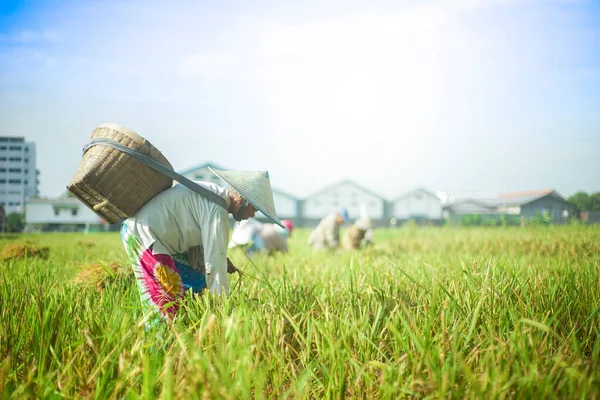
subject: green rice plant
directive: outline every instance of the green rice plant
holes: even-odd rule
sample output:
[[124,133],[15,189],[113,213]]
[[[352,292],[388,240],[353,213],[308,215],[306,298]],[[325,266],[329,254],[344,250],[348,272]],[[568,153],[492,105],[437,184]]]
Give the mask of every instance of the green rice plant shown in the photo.
[[[117,279],[105,279],[103,289],[74,282],[82,265],[100,265],[116,276],[110,265],[124,266],[128,264],[117,233],[25,235],[11,241],[34,240],[37,245],[50,247],[49,259],[30,258],[3,260],[0,269],[0,391],[3,398],[265,398],[600,398],[600,228],[591,226],[497,227],[439,227],[375,230],[375,246],[357,251],[312,251],[306,244],[309,230],[295,229],[288,254],[246,256],[242,251],[231,251],[229,257],[244,273],[241,279],[232,274],[231,296],[187,295],[174,321],[145,329],[136,282],[126,273]],[[0,248],[9,242],[0,238]]]

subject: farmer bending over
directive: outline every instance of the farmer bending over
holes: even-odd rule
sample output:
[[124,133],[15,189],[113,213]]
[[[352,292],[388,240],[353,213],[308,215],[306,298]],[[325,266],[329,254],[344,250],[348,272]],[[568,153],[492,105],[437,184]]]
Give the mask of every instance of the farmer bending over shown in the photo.
[[372,244],[373,226],[372,221],[368,218],[360,218],[353,223],[347,230],[344,239],[344,247],[350,249],[358,249],[364,245],[368,245]]
[[209,169],[229,185],[225,188],[209,182],[196,182],[222,197],[228,205],[225,209],[179,183],[159,194],[142,207],[135,215],[124,221],[122,228],[122,239],[139,285],[143,306],[159,311],[163,316],[170,317],[176,313],[179,301],[184,295],[184,291],[190,289],[197,294],[206,289],[216,294],[229,293],[229,279],[226,273],[238,271],[226,256],[229,234],[229,212],[237,222],[252,217],[258,209],[273,222],[281,225],[276,215],[268,173],[256,171],[217,171]]
[[315,249],[334,249],[339,247],[339,233],[340,225],[349,221],[348,210],[343,209],[338,212],[332,213],[322,219],[318,225],[309,237],[308,244]]
[[239,247],[244,248],[248,255],[257,252],[266,251],[270,255],[277,252],[288,253],[288,240],[294,228],[293,224],[288,218],[281,221],[283,228],[276,224],[270,223],[262,223],[252,218],[247,220],[236,223],[228,247],[230,248]]

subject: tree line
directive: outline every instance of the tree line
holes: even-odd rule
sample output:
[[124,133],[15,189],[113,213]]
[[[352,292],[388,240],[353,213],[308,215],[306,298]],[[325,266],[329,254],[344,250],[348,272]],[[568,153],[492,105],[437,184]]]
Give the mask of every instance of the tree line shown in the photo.
[[585,192],[578,192],[568,198],[568,202],[575,208],[578,214],[583,211],[600,211],[600,192],[589,194]]

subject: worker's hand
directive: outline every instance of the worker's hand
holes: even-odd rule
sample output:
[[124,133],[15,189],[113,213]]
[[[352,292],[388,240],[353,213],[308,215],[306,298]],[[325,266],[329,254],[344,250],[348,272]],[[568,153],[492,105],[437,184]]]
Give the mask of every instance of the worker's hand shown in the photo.
[[229,258],[227,258],[227,271],[229,274],[237,272],[237,273],[241,275],[242,274],[240,270],[233,264]]

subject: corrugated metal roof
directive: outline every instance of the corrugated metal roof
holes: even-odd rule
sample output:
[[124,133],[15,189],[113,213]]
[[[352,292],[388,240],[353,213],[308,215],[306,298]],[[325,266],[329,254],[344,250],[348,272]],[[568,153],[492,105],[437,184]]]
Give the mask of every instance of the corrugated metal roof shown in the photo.
[[377,193],[358,184],[353,181],[346,179],[327,186],[313,193],[305,198],[307,200],[314,197],[330,191],[335,188],[342,185],[347,184],[351,185],[362,191],[367,193],[380,199],[384,201],[387,199]]
[[555,191],[552,189],[544,189],[542,190],[534,190],[515,192],[510,192],[500,193],[499,192],[498,197],[504,198],[519,197],[540,196],[549,194]]
[[484,199],[483,201],[487,204],[498,207],[501,206],[521,206],[527,204],[544,197],[550,195],[562,201],[567,201],[554,190],[541,190],[539,191],[518,192],[512,193],[503,193],[498,195],[498,197],[491,199]]
[[394,201],[396,201],[403,198],[408,196],[416,192],[420,192],[425,194],[431,197],[441,201],[439,197],[437,195],[430,191],[422,187],[419,187],[412,190],[410,190],[395,198],[394,197]]
[[226,168],[224,168],[214,163],[210,162],[205,162],[205,163],[194,166],[181,171],[178,171],[179,174],[184,175],[199,169],[203,169],[209,167],[210,167],[217,170],[226,170]]
[[46,204],[59,205],[72,206],[85,205],[79,199],[75,198],[65,197],[67,198],[51,198],[53,199],[45,198],[29,198],[26,203]]
[[457,214],[492,214],[497,213],[496,207],[486,204],[479,200],[462,200],[451,204],[444,206],[444,209]]

